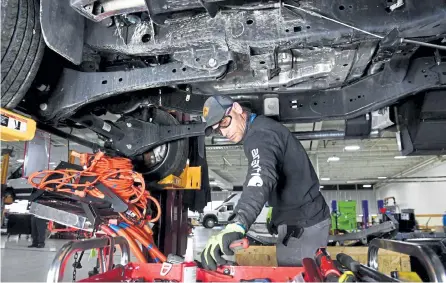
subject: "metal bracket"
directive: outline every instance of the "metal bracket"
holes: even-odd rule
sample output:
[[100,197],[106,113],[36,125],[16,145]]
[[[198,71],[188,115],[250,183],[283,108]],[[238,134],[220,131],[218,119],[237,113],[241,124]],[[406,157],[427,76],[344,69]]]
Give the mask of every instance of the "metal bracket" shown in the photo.
[[[131,118],[128,118],[115,124],[121,129],[125,129],[125,134],[122,139],[112,142],[111,146],[120,152],[129,157],[137,155],[157,146],[174,140],[191,137],[204,135],[205,123],[196,124],[178,125],[166,126],[154,124]],[[132,127],[126,127],[127,123]]]
[[174,59],[181,62],[186,66],[201,70],[216,70],[222,66],[228,65],[229,61],[233,60],[233,53],[226,50],[222,49],[217,46],[210,46],[208,47],[192,48],[188,50],[179,51],[174,53],[173,56]]
[[91,223],[94,230],[96,230],[99,226],[101,223],[101,219],[98,211],[94,206],[94,205],[81,202],[81,205],[86,214],[87,218],[90,222]]
[[40,1],[40,17],[42,32],[46,45],[54,51],[76,65],[81,64],[84,44],[84,34],[85,18],[83,17],[70,7],[68,1],[50,0],[46,1]]
[[144,0],[147,8],[150,19],[156,24],[159,25],[164,25],[167,18],[165,15],[155,14],[154,11],[152,3],[153,0]]

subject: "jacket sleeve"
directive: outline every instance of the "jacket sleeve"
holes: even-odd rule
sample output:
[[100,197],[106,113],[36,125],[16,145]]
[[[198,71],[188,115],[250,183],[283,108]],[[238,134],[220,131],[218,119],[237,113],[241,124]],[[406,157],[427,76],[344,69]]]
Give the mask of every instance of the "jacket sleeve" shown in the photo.
[[268,200],[270,192],[276,189],[278,178],[279,167],[282,162],[283,156],[282,151],[284,150],[280,140],[276,133],[261,129],[257,129],[251,133],[244,142],[244,150],[249,162],[247,176],[243,186],[243,191],[235,209],[234,221],[243,224],[248,231],[252,224],[253,224]]

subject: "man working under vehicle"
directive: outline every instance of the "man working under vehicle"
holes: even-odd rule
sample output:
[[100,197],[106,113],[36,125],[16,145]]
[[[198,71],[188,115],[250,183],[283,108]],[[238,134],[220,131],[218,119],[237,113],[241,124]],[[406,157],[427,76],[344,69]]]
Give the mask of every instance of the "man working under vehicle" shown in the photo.
[[239,103],[235,102],[228,96],[212,96],[204,103],[203,116],[206,121],[206,135],[219,134],[224,136],[236,143],[243,142],[244,152],[249,161],[247,176],[243,187],[243,191],[228,225],[218,234],[210,238],[201,256],[203,267],[212,270],[227,262],[221,255],[234,255],[229,248],[230,243],[243,238],[260,213],[266,202],[273,207],[271,220],[268,226],[270,233],[278,234],[277,251],[277,259],[279,266],[292,266],[301,265],[301,259],[308,257],[313,257],[318,248],[327,246],[329,231],[329,209],[319,189],[319,180],[309,159],[302,145],[285,126],[270,118],[264,116],[251,113],[243,108]]

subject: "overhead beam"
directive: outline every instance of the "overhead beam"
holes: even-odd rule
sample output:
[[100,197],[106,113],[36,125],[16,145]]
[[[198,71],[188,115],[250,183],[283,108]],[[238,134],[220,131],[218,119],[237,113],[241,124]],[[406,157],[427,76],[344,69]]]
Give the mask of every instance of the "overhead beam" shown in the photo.
[[[406,169],[401,172],[390,177],[390,178],[394,179],[400,177],[404,177],[417,173],[417,172],[435,167],[442,163],[446,161],[446,158],[441,156],[435,156],[433,157],[422,161],[409,168]],[[382,180],[376,184],[376,188],[378,189],[386,186],[388,182],[385,182],[388,180]]]
[[[319,140],[317,139],[315,140],[311,140],[310,145],[310,151],[316,151],[318,150]],[[322,129],[322,123],[324,122],[316,122],[314,123],[313,124],[313,131],[321,131]]]

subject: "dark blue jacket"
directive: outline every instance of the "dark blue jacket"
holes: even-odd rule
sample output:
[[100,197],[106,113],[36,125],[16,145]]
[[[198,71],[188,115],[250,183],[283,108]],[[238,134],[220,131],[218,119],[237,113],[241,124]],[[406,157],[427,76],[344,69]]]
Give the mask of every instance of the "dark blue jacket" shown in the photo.
[[273,207],[272,220],[273,224],[277,226],[281,224],[296,225],[303,227],[311,226],[329,218],[329,208],[320,192],[319,180],[304,148],[291,132],[283,124],[264,116],[257,116],[247,127],[247,131],[243,140],[245,154],[248,159],[248,171],[242,194],[235,209],[235,220],[242,223],[248,229],[253,224],[266,202]]

